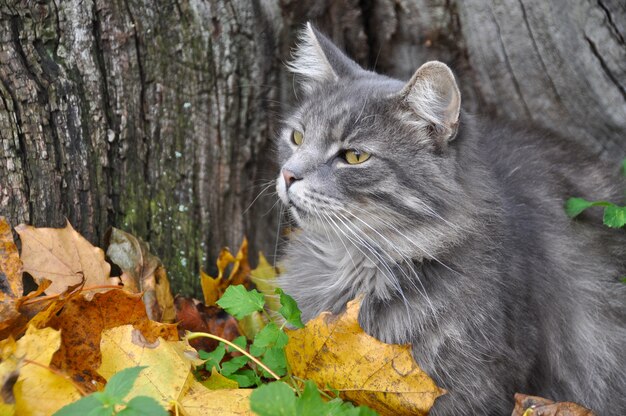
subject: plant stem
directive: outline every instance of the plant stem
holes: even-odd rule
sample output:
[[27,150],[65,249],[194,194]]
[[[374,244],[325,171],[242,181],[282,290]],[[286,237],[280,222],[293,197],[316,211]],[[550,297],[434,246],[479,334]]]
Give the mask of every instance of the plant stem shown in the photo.
[[190,340],[203,337],[210,338],[224,343],[237,350],[246,356],[251,360],[266,371],[271,375],[277,380],[281,378],[277,375],[268,367],[244,349],[225,339],[215,335],[209,333],[199,332],[187,332],[186,335],[187,340]]

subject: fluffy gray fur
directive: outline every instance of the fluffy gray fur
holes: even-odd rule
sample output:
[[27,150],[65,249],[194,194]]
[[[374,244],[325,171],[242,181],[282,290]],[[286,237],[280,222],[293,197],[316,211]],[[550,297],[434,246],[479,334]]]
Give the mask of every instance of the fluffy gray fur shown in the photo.
[[[621,202],[625,188],[616,169],[608,168],[591,156],[586,149],[542,131],[517,128],[459,113],[460,96],[452,73],[441,63],[426,63],[408,83],[363,70],[309,25],[304,31],[290,67],[303,85],[299,103],[287,120],[278,140],[280,165],[297,177],[288,190],[282,172],[277,179],[278,194],[301,229],[291,235],[285,250],[282,287],[297,300],[306,321],[323,311],[341,312],[347,302],[360,294],[364,296],[358,320],[368,334],[388,343],[411,343],[415,360],[448,394],[437,400],[431,415],[485,414],[510,415],[515,391],[562,401],[577,401],[603,415],[626,415],[626,286],[618,281],[626,272],[626,232],[603,227],[600,210],[592,210],[571,221],[564,212],[564,202],[572,196]],[[341,157],[346,148],[370,152],[368,161],[351,166]],[[292,142],[293,129],[302,132],[305,140],[299,147]]]

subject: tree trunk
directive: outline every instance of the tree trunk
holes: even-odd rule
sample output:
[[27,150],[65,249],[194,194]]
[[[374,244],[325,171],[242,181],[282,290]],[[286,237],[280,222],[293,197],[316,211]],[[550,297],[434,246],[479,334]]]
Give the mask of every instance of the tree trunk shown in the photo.
[[295,32],[308,19],[315,23],[362,65],[405,79],[425,60],[436,59],[449,63],[458,73],[467,110],[488,113],[523,122],[531,122],[556,131],[573,140],[588,142],[602,157],[617,159],[626,155],[626,47],[624,41],[626,9],[622,1],[455,0],[208,0],[64,0],[0,0],[0,212],[14,224],[25,222],[40,226],[62,226],[66,218],[86,237],[99,245],[108,226],[120,227],[148,241],[168,267],[174,290],[188,293],[198,290],[197,270],[202,266],[210,271],[221,246],[238,247],[244,234],[250,238],[252,249],[274,254],[278,215],[272,196],[255,198],[276,174],[271,142],[281,111],[276,101],[292,101],[292,81],[282,66],[295,40]]

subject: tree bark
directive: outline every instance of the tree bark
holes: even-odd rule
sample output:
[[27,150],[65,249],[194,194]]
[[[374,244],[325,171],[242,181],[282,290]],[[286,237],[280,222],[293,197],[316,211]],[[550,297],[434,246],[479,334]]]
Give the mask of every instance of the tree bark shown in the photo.
[[465,108],[551,129],[572,140],[588,143],[600,156],[616,160],[626,155],[626,6],[618,0],[541,1],[537,0],[321,0],[90,0],[0,0],[0,213],[14,224],[25,222],[40,226],[62,226],[66,217],[86,238],[99,245],[108,226],[120,227],[148,241],[167,266],[174,290],[190,293],[198,290],[198,268],[212,270],[214,258],[224,244],[236,249],[245,233],[251,241],[252,254],[259,248],[273,256],[279,217],[270,192],[249,205],[276,174],[271,143],[282,110],[277,102],[290,103],[293,99],[293,82],[283,67],[301,25],[310,19],[362,65],[406,80],[421,63],[435,58],[451,65],[459,76]]

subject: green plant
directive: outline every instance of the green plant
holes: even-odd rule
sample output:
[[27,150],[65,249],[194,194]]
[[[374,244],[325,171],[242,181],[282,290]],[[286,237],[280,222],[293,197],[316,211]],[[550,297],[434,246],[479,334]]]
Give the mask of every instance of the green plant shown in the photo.
[[169,414],[157,401],[150,397],[144,396],[136,396],[125,402],[124,399],[131,390],[140,373],[145,367],[132,367],[123,370],[112,376],[102,392],[96,392],[84,397],[77,401],[65,406],[56,412],[53,416],[106,416],[110,415],[131,416],[144,416],[148,415],[161,416],[166,416]]
[[[607,227],[616,228],[620,228],[626,226],[626,206],[620,206],[607,201],[589,201],[578,197],[567,199],[565,210],[568,216],[574,218],[586,210],[592,207],[603,207],[604,211],[603,218],[603,222]],[[626,175],[626,158],[622,163],[622,171],[625,177]]]
[[[242,336],[230,341],[209,333],[187,333],[187,339],[206,337],[220,341],[219,345],[211,352],[199,351],[200,358],[205,360],[204,369],[210,373],[215,370],[225,377],[237,382],[240,387],[258,387],[250,397],[250,408],[260,416],[301,415],[356,416],[371,416],[378,415],[375,411],[364,406],[355,407],[350,403],[319,389],[313,381],[297,379],[290,374],[284,349],[290,339],[284,329],[287,324],[297,328],[304,328],[300,312],[294,299],[277,288],[275,293],[279,295],[281,307],[278,312],[282,318],[274,319],[266,312],[264,295],[255,290],[248,291],[241,285],[229,286],[217,303],[227,312],[239,320],[258,312],[263,313],[267,323],[256,335],[249,346],[246,338]],[[224,360],[227,352],[237,351],[243,355]]]

